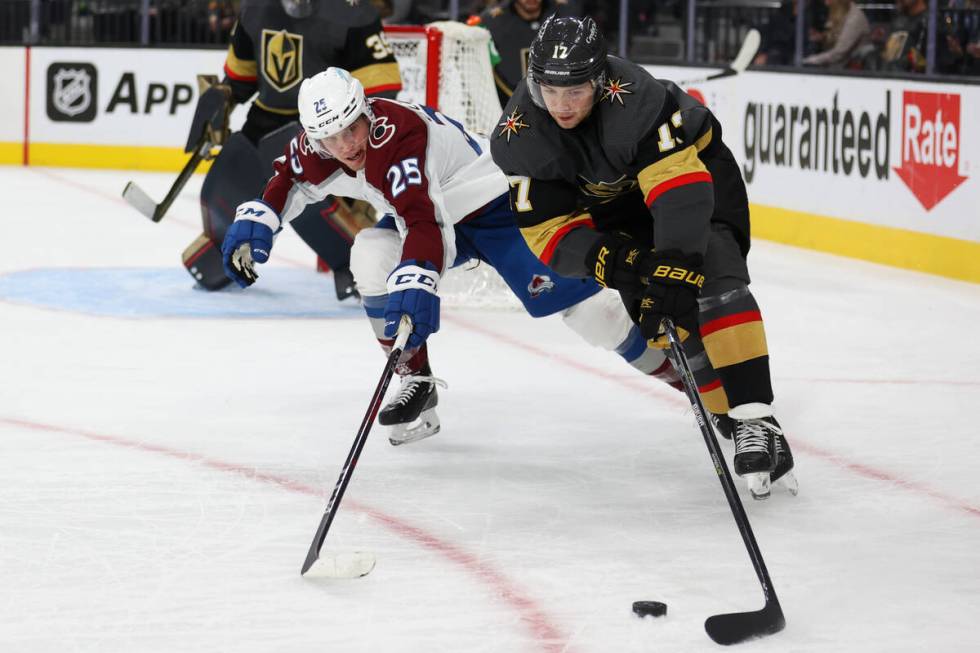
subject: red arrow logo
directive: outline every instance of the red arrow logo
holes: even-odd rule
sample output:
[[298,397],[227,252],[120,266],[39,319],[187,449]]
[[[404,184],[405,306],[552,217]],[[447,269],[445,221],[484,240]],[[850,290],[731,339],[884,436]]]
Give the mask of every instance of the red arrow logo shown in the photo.
[[968,178],[959,175],[960,149],[960,95],[905,91],[903,95],[902,128],[902,165],[893,169],[928,212]]

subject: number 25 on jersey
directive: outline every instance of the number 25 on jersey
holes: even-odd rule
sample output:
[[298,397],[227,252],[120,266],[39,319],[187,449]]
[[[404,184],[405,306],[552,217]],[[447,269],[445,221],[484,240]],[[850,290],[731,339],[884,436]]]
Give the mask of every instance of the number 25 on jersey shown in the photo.
[[409,185],[422,185],[422,177],[417,157],[411,157],[403,160],[399,163],[392,165],[387,172],[386,176],[391,186],[391,193],[393,199],[401,194]]

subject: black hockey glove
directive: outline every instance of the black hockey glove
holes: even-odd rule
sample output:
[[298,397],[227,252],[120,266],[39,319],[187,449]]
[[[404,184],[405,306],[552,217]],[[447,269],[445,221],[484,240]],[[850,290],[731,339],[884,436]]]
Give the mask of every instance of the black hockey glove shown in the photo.
[[586,261],[592,276],[602,286],[619,290],[626,295],[636,296],[642,293],[649,277],[656,265],[655,255],[650,247],[630,238],[612,234],[604,234],[588,253]]
[[703,260],[701,254],[685,254],[677,250],[653,251],[654,265],[649,277],[649,284],[640,301],[638,324],[643,335],[651,346],[662,349],[669,346],[665,335],[660,332],[660,324],[664,317],[671,317],[676,327],[682,342],[690,333],[698,331],[699,321],[697,300],[704,282],[704,276],[702,272]]

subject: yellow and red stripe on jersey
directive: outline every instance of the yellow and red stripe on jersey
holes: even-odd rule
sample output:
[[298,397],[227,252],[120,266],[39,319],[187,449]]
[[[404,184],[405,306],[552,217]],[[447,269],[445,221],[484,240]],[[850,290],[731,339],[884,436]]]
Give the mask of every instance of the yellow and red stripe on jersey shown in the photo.
[[[648,166],[639,172],[637,179],[648,207],[661,195],[671,189],[695,183],[712,183],[712,177],[698,155],[697,144],[688,147]],[[710,131],[706,136],[710,139]]]
[[239,58],[234,51],[233,45],[229,47],[224,67],[225,72],[230,79],[249,82],[257,80],[257,62],[254,60],[248,60]]
[[716,378],[708,383],[698,387],[699,394],[705,407],[713,414],[726,414],[730,408],[726,393],[720,379]]
[[398,64],[394,62],[373,64],[352,70],[350,74],[362,83],[367,96],[388,91],[401,91],[402,85]]
[[701,337],[712,364],[716,368],[733,365],[768,355],[767,344],[761,314],[758,310],[750,310],[724,316],[708,321],[700,326]]
[[595,228],[590,213],[573,213],[552,218],[533,225],[521,226],[521,232],[532,252],[545,264],[548,265],[560,240],[572,230],[581,227]]

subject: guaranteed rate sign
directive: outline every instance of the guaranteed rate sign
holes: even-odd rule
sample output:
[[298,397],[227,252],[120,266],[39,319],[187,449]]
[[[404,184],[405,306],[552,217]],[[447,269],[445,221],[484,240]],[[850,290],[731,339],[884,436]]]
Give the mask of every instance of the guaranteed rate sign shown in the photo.
[[901,165],[893,169],[928,212],[968,178],[959,174],[960,154],[960,95],[956,93],[937,93],[904,91],[902,97]]

